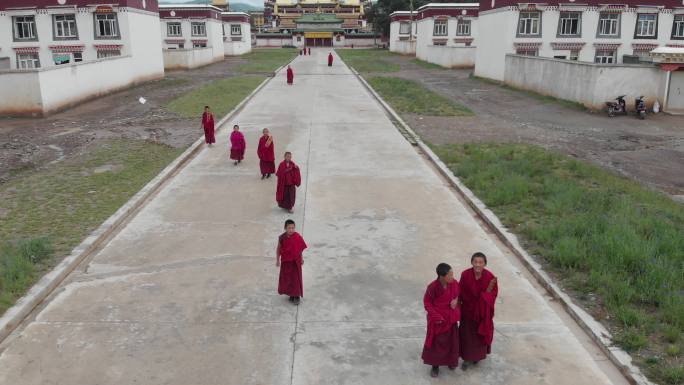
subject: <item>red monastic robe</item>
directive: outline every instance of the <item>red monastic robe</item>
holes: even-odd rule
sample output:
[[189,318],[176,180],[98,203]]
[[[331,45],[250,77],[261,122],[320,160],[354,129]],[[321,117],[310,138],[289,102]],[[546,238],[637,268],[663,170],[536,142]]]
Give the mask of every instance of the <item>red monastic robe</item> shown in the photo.
[[204,112],[202,116],[202,124],[204,131],[205,137],[205,141],[207,144],[211,144],[215,143],[215,136],[214,119],[213,114]]
[[289,236],[285,232],[279,236],[280,266],[280,271],[278,289],[278,293],[294,297],[303,297],[302,264],[302,252],[308,247],[299,233],[295,232]]
[[460,300],[462,304],[461,308],[460,345],[460,352],[463,360],[476,362],[485,358],[487,354],[491,353],[491,345],[493,340],[494,330],[493,322],[495,302],[498,292],[498,287],[495,283],[493,290],[489,293],[485,291],[494,276],[490,271],[484,269],[480,278],[476,280],[473,268],[469,268],[462,272],[460,282]]
[[333,57],[332,53],[329,53],[328,58],[328,66],[332,66],[333,62]]
[[278,179],[277,184],[276,197],[279,207],[280,207],[290,210],[294,207],[296,196],[296,189],[301,183],[301,176],[299,168],[294,162],[282,161],[279,165],[276,174]]
[[259,141],[257,152],[257,154],[260,160],[260,167],[262,175],[267,174],[271,174],[275,173],[275,164],[274,145],[272,137],[262,136]]
[[423,301],[427,314],[427,332],[423,349],[422,358],[425,364],[439,366],[450,366],[454,367],[458,365],[459,351],[459,343],[458,322],[460,318],[460,308],[451,309],[450,301],[459,297],[459,283],[455,280],[444,288],[438,278],[427,286]]
[[287,71],[287,84],[291,85],[293,84],[294,74],[292,68],[288,67],[286,73]]
[[246,147],[246,142],[243,134],[239,131],[232,131],[230,138],[231,145],[230,154],[230,159],[237,160],[241,160],[244,158],[244,154]]

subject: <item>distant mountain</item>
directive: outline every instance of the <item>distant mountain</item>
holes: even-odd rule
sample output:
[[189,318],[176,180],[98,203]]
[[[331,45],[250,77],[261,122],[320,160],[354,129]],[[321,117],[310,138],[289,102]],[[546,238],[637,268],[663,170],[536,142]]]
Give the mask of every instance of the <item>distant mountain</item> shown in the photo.
[[[232,2],[228,0],[230,11],[243,12],[256,11],[263,10],[263,5],[259,6],[256,6],[244,3],[236,2]],[[211,0],[198,0],[176,1],[172,1],[160,0],[159,3],[166,4],[211,4]]]

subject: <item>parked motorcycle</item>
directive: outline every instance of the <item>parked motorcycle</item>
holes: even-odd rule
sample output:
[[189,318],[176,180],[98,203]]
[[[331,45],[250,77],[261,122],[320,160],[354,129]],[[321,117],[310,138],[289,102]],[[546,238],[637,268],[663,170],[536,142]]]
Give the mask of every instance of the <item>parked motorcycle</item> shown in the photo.
[[621,95],[616,98],[615,101],[610,101],[606,102],[609,117],[613,117],[616,114],[627,114],[626,103],[624,99],[625,95]]
[[644,96],[639,96],[639,97],[635,99],[635,110],[638,118],[643,120],[644,118],[645,120],[646,112],[646,108],[645,103]]

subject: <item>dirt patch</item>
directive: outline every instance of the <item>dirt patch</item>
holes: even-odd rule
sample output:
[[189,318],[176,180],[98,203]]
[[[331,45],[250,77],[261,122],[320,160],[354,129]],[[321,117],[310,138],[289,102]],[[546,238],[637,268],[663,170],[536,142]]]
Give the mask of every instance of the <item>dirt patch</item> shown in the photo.
[[404,114],[405,121],[427,141],[437,144],[477,142],[515,142],[532,144],[590,161],[673,195],[684,195],[684,116],[650,115],[642,121],[630,116],[610,118],[601,113],[594,113],[549,102],[541,101],[523,93],[471,78],[469,70],[426,69],[415,64],[411,58],[396,55],[385,59],[401,64],[400,72],[376,74],[383,76],[392,76],[415,80],[436,92],[468,107],[475,113],[475,117],[429,117]]
[[[190,71],[176,71],[168,73],[163,80],[149,82],[136,87],[99,98],[45,118],[0,118],[0,183],[19,170],[40,167],[46,164],[59,162],[80,153],[85,145],[96,144],[115,138],[150,140],[178,148],[186,147],[201,136],[199,119],[186,119],[166,109],[163,105],[176,97],[215,80],[231,76],[244,75],[235,69],[247,61],[239,58],[229,58],[221,62]],[[144,104],[138,100],[142,96],[147,100]]]

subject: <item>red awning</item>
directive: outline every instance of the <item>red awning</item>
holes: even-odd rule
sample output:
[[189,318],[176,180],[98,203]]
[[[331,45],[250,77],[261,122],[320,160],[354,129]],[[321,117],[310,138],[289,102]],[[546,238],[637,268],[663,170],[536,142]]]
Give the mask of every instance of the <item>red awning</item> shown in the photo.
[[121,49],[122,48],[122,44],[95,44],[94,47],[97,51],[117,51]]
[[18,53],[36,53],[39,51],[39,47],[13,47],[14,50]]
[[551,42],[551,45],[554,50],[581,50],[585,44],[584,42]]
[[514,42],[514,47],[519,50],[535,50],[542,46],[542,42]]
[[618,48],[622,44],[618,43],[594,43],[594,47],[597,49],[604,50],[614,50]]
[[54,46],[49,46],[49,49],[54,52],[82,52],[84,49],[84,45],[52,45]]
[[638,51],[650,51],[658,47],[659,46],[658,44],[650,43],[632,43],[632,46],[633,50]]
[[206,43],[207,41],[207,39],[192,39],[192,42],[195,43]]
[[164,41],[168,44],[180,44],[185,42],[185,39],[167,39]]

